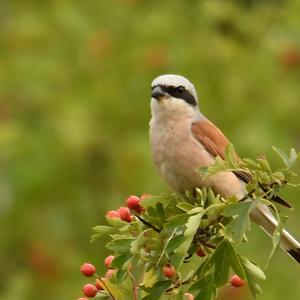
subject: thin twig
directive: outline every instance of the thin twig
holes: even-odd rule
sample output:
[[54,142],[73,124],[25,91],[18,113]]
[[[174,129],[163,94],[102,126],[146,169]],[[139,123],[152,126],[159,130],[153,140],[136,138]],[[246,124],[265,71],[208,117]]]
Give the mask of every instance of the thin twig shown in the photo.
[[128,271],[128,273],[133,285],[133,291],[134,299],[132,300],[136,300],[138,299],[137,294],[137,285],[134,277],[130,271]]
[[145,220],[139,216],[136,215],[137,218],[145,225],[151,228],[155,231],[159,233],[161,232],[161,229],[156,227]]
[[111,293],[109,289],[105,283],[100,277],[99,279],[101,282],[105,287],[108,292],[110,297],[111,297],[112,300],[116,300],[112,294]]

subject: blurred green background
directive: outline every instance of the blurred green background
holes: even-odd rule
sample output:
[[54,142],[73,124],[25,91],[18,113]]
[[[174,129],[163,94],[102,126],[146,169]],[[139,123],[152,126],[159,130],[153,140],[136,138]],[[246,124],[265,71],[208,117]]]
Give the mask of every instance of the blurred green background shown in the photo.
[[[300,2],[296,0],[286,1],[258,0],[222,1],[213,0],[165,1],[151,0],[71,1],[67,0],[37,1],[1,0],[0,5],[0,243],[0,297],[8,300],[49,299],[75,299],[80,296],[81,285],[87,281],[79,272],[79,265],[86,260],[96,264],[100,273],[104,272],[103,259],[108,253],[104,248],[104,240],[89,244],[92,226],[103,222],[105,211],[119,207],[129,194],[156,193],[169,190],[153,168],[148,142],[150,84],[153,78],[162,73],[177,73],[188,77],[197,86],[201,111],[224,130],[242,157],[253,157],[264,152],[278,165],[270,146],[275,145],[287,151],[291,147],[300,148]],[[279,250],[267,272],[268,280],[263,283],[264,294],[258,299],[300,299],[299,275],[300,267]],[[243,251],[256,261],[264,265],[271,243],[255,226],[249,236],[250,242]],[[285,193],[295,207],[287,226],[299,239],[300,189]],[[248,293],[237,292],[221,299],[248,299]]]

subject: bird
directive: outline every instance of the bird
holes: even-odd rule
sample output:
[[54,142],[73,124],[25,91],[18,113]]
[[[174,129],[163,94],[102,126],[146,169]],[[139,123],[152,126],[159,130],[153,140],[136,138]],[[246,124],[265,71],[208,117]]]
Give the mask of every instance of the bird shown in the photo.
[[[246,195],[245,184],[252,179],[238,172],[221,171],[208,177],[200,176],[199,168],[207,167],[213,164],[218,156],[225,160],[225,150],[228,145],[229,141],[220,129],[201,113],[199,108],[197,92],[193,84],[186,78],[180,75],[167,74],[156,77],[151,83],[151,116],[149,133],[151,151],[155,166],[160,174],[174,191],[182,195],[188,191],[192,191],[196,188],[208,187],[225,199],[234,195],[237,199],[243,199]],[[250,219],[264,230],[268,235],[272,236],[278,224],[276,219],[267,205],[259,204],[250,211]],[[283,228],[279,245],[300,264],[300,243],[287,231]],[[288,206],[278,195],[274,200]]]

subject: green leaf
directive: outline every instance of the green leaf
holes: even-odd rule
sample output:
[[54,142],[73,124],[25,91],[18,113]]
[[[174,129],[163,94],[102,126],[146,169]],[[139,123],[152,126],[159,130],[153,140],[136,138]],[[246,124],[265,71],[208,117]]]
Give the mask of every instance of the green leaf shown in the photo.
[[167,245],[166,252],[171,253],[169,252],[173,252],[176,249],[182,244],[185,239],[184,235],[180,234],[182,235],[178,235],[174,237],[169,241]]
[[123,293],[122,294],[122,289],[120,289],[120,287],[113,283],[109,280],[107,279],[103,279],[102,277],[101,282],[105,283],[104,284],[105,288],[105,290],[109,291],[109,295],[110,294],[115,298],[113,299],[123,300],[127,300],[128,298],[127,299]]
[[129,252],[131,244],[134,240],[133,238],[126,238],[122,239],[112,240],[111,242],[106,245],[107,249],[111,250],[112,251],[121,253],[124,252]]
[[147,239],[146,240],[145,235],[146,233],[151,231],[153,229],[147,229],[145,230],[139,234],[137,238],[131,243],[131,246],[130,250],[133,256],[134,255],[138,255],[140,247],[144,245],[146,243]]
[[144,199],[140,203],[143,208],[147,208],[149,206],[154,206],[158,203],[164,202],[163,201],[162,196],[150,196]]
[[113,227],[118,228],[122,227],[126,225],[128,225],[128,223],[127,222],[115,217],[114,218],[106,217],[106,219],[109,225],[111,225]]
[[214,266],[214,284],[219,287],[226,284],[228,280],[230,266],[228,256],[226,244],[226,242],[221,242],[219,246],[216,250],[214,254],[213,255],[215,268]]
[[149,294],[141,299],[143,300],[158,300],[160,296],[164,293],[166,289],[170,287],[172,283],[170,280],[166,280],[164,281],[160,281],[154,284],[154,286],[150,288],[142,288]]
[[102,235],[108,234],[109,233],[114,230],[114,228],[109,226],[99,225],[100,226],[96,226],[91,229],[94,230],[97,234]]
[[184,299],[184,293],[182,289],[181,288],[178,292],[177,297],[176,295],[176,300],[180,300]]
[[164,229],[169,229],[177,227],[182,225],[186,223],[189,217],[189,215],[185,214],[181,214],[172,217],[167,220],[167,222],[164,227],[166,228]]
[[229,163],[228,167],[231,168],[237,168],[236,155],[236,151],[235,153],[234,147],[232,143],[228,143],[228,144],[225,150],[225,159],[227,163]]
[[254,277],[260,280],[265,280],[266,278],[266,277],[262,269],[260,268],[255,264],[250,261],[244,257],[240,257],[242,265],[243,265],[246,271]]
[[196,207],[190,204],[191,203],[183,202],[179,202],[181,203],[177,204],[177,207],[185,212],[188,212],[194,208]]
[[116,268],[121,269],[127,266],[125,265],[127,264],[125,264],[131,256],[131,254],[130,252],[126,252],[114,258],[111,265],[112,268]]
[[166,218],[165,215],[163,206],[161,202],[158,202],[156,205],[156,209],[158,218],[164,223]]
[[93,234],[90,239],[90,243],[92,243],[96,240],[102,236],[102,234]]
[[212,274],[209,275],[202,278],[191,286],[188,290],[188,291],[193,292],[198,292],[198,293],[195,298],[195,300],[212,300],[215,298],[217,291],[217,289],[214,283]]
[[227,253],[229,262],[232,269],[235,273],[236,274],[243,279],[247,278],[242,264],[240,258],[237,254],[234,247],[233,246],[229,241],[225,240],[226,241],[227,249]]
[[261,289],[259,283],[256,281],[261,280],[265,280],[266,278],[264,273],[258,266],[251,262],[247,259],[243,257],[240,257],[240,259],[245,271],[247,281],[251,292],[254,297],[261,293]]
[[282,220],[279,212],[278,209],[275,204],[268,200],[264,200],[263,203],[272,207],[276,215],[277,225],[273,234],[272,239],[272,249],[269,255],[265,269],[269,266],[270,262],[278,247],[280,246],[281,236],[283,229],[284,229]]
[[294,148],[290,149],[290,156],[288,157],[282,150],[278,148],[273,146],[273,150],[280,156],[285,165],[289,168],[291,168],[295,162],[298,158],[299,157],[299,153],[296,152]]
[[170,258],[172,263],[176,269],[179,269],[182,263],[193,240],[194,236],[196,233],[200,223],[203,216],[203,210],[202,212],[195,215],[190,216],[186,224],[186,228],[184,234],[185,239],[183,243],[174,251],[174,255]]
[[250,228],[250,221],[249,214],[250,212],[256,204],[258,202],[254,201],[249,201],[245,202],[240,202],[232,204],[225,208],[224,212],[223,210],[223,215],[226,217],[233,217],[233,218],[226,227],[227,232],[228,232],[230,237],[236,242],[240,242],[243,240],[244,236],[246,230]]

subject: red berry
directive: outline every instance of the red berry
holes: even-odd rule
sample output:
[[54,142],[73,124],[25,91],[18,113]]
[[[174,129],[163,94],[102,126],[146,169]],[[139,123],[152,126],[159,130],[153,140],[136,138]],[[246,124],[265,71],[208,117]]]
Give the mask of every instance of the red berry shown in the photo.
[[80,270],[82,274],[88,277],[90,277],[94,275],[96,271],[96,270],[95,266],[89,263],[85,263],[81,266]]
[[231,278],[230,282],[233,287],[240,287],[244,285],[245,283],[246,282],[237,275],[233,275]]
[[132,220],[132,215],[131,217],[130,212],[128,208],[129,207],[121,207],[117,209],[117,211],[119,214],[122,220],[127,222],[131,222]]
[[96,279],[95,286],[97,289],[98,290],[103,290],[103,288],[100,283],[101,283],[99,279]]
[[111,256],[106,257],[104,263],[107,268],[110,268],[111,265],[114,258],[116,258],[112,255],[109,255]]
[[92,298],[96,296],[97,292],[97,288],[92,284],[85,284],[83,288],[83,291],[84,295],[90,298]]
[[206,255],[206,254],[203,250],[202,248],[199,248],[196,253],[199,257],[205,257]]
[[184,296],[185,296],[187,300],[194,300],[194,296],[190,293],[185,293]]
[[80,297],[82,298],[78,298],[78,300],[89,300],[86,298]]
[[143,211],[143,207],[140,205],[141,199],[139,197],[132,195],[133,196],[129,196],[126,201],[126,204],[128,208],[133,210],[137,212],[137,213],[141,213]]
[[168,279],[169,278],[173,277],[176,273],[175,267],[170,264],[168,264],[163,267],[163,271],[164,277],[165,275]]
[[121,218],[120,214],[115,210],[110,210],[112,211],[108,211],[106,214],[106,217],[109,218]]
[[112,278],[112,277],[115,272],[115,270],[111,269],[107,271],[105,275],[105,278],[109,279]]

